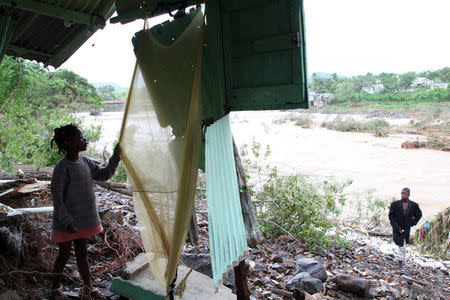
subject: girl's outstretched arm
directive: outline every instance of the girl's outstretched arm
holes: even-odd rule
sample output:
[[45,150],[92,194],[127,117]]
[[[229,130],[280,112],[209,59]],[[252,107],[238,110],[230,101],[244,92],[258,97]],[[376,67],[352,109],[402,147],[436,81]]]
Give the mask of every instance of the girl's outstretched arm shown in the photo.
[[[94,180],[101,181],[105,181],[112,177],[114,174],[120,161],[120,157],[118,153],[116,152],[117,146],[114,152],[114,153],[109,160],[107,165],[103,167],[101,166],[93,160],[89,159],[90,158],[83,157],[83,158],[89,166],[91,170],[92,174],[92,179]],[[120,154],[120,147],[118,151]]]

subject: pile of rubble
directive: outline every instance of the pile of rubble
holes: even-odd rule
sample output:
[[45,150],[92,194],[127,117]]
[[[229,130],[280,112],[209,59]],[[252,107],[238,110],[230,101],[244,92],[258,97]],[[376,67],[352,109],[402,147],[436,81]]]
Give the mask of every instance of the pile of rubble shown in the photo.
[[[2,174],[0,186],[0,261],[0,299],[48,299],[52,279],[55,275],[52,271],[55,258],[57,254],[57,246],[50,241],[51,225],[51,209],[36,213],[33,209],[40,207],[52,207],[48,181],[37,181],[35,177],[13,174]],[[96,280],[92,284],[106,295],[114,297],[109,291],[110,282],[113,277],[120,276],[124,263],[132,259],[138,254],[144,251],[137,227],[137,221],[134,212],[132,198],[100,187],[96,185],[95,191],[99,205],[99,210],[104,230],[89,242],[88,250],[91,269],[91,273]],[[64,294],[75,299],[79,298],[81,283],[76,265],[75,257],[73,254],[66,266],[62,281]],[[39,173],[39,180],[50,180],[50,175]],[[5,182],[5,179],[14,180]]]
[[[320,253],[308,253],[308,248],[290,236],[268,237],[255,248],[250,249],[246,260],[248,286],[253,298],[260,299],[450,299],[450,288],[448,284],[450,263],[443,261],[435,261],[413,253],[405,271],[396,269],[395,255],[381,246],[392,244],[389,238],[375,237],[348,229],[351,233],[347,238],[352,246],[346,249],[331,247]],[[31,179],[8,177],[15,180],[8,185],[0,185],[0,202],[4,205],[0,210],[0,298],[9,296],[5,299],[48,299],[52,277],[52,266],[58,247],[49,241],[51,222],[51,213],[32,213],[16,210],[25,207],[30,208],[51,206],[48,182],[37,184],[35,173]],[[124,263],[144,251],[139,234],[132,199],[118,184],[107,188],[96,185],[95,189],[104,231],[91,240],[88,248],[91,268],[95,280],[93,284],[112,300],[120,298],[108,291],[112,277],[121,276]],[[196,199],[198,245],[186,245],[182,258],[184,263],[211,277],[211,266],[208,244],[207,205],[205,199]],[[81,285],[74,256],[67,265],[63,279],[64,293],[69,297],[78,299]],[[234,289],[234,275],[232,271],[224,277],[224,284]],[[35,184],[35,188],[24,189],[25,185]],[[18,213],[8,216],[8,210],[12,209]],[[49,174],[38,178],[49,181]]]

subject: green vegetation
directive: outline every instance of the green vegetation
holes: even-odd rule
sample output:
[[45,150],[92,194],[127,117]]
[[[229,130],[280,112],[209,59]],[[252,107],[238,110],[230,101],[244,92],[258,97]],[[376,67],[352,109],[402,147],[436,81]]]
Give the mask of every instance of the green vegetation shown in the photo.
[[100,95],[101,99],[105,101],[110,100],[115,100],[119,99],[116,96],[115,92],[115,88],[111,85],[105,85],[97,88],[98,94]]
[[374,190],[365,190],[363,194],[357,195],[359,200],[355,202],[354,207],[352,205],[352,215],[345,219],[343,223],[351,224],[352,227],[357,227],[364,228],[367,230],[372,230],[380,232],[390,232],[391,228],[390,222],[388,218],[388,212],[390,203],[396,199],[383,199],[375,198],[373,195]]
[[450,206],[443,211],[437,215],[434,219],[429,222],[428,221],[420,228],[416,232],[414,238],[414,244],[422,251],[429,254],[439,258],[449,260],[450,258]]
[[115,98],[118,100],[123,100],[123,101],[127,100],[128,93],[128,89],[124,89],[120,90],[114,91]]
[[0,120],[3,124],[0,128],[0,165],[3,169],[11,170],[13,163],[26,163],[38,166],[54,165],[60,157],[56,150],[50,150],[50,141],[53,135],[54,128],[69,123],[73,123],[81,127],[86,138],[91,141],[99,140],[100,134],[100,127],[84,128],[79,120],[71,113],[83,110],[95,110],[101,108],[101,100],[94,87],[84,78],[68,70],[59,70],[52,72],[35,62],[5,56],[0,66]]
[[315,73],[312,74],[310,87],[314,91],[320,93],[331,93],[335,102],[353,102],[370,101],[382,103],[399,102],[405,103],[412,102],[437,102],[450,101],[450,85],[445,89],[438,87],[434,89],[430,90],[426,84],[416,84],[412,90],[414,81],[419,78],[424,78],[432,80],[436,83],[450,83],[450,67],[446,67],[435,71],[428,71],[419,73],[413,72],[408,72],[403,74],[387,73],[382,73],[377,75],[369,74],[350,77],[340,77],[335,73],[327,78],[321,78]]
[[118,167],[114,175],[111,179],[114,182],[123,182],[127,181],[127,173],[125,168],[122,162],[118,165]]
[[430,90],[420,89],[415,91],[411,91],[394,93],[372,94],[365,94],[361,97],[363,101],[390,102],[402,102],[406,103],[411,102],[439,102],[450,101],[450,88],[445,89],[437,88],[436,89]]
[[[299,174],[289,175],[280,175],[276,169],[266,165],[265,161],[270,154],[270,148],[267,147],[265,153],[261,154],[261,144],[253,140],[251,147],[243,145],[240,151],[244,167],[249,178],[249,190],[253,199],[260,228],[266,235],[290,234],[300,241],[305,243],[313,250],[323,249],[333,243],[345,247],[346,243],[337,235],[330,235],[326,233],[334,226],[334,218],[338,216],[346,202],[344,191],[352,182],[349,180],[342,182],[335,180],[318,181]],[[250,153],[254,159],[247,158]]]
[[380,118],[368,121],[358,121],[350,117],[345,119],[340,116],[336,116],[332,121],[324,121],[321,126],[329,129],[344,132],[372,132],[373,135],[377,137],[385,137],[389,135],[389,131],[390,125],[386,120]]
[[277,124],[283,124],[289,122],[295,122],[294,125],[299,126],[303,128],[309,128],[312,126],[313,122],[313,118],[310,114],[294,113],[290,113],[290,114],[282,116],[278,118],[273,120],[272,123]]

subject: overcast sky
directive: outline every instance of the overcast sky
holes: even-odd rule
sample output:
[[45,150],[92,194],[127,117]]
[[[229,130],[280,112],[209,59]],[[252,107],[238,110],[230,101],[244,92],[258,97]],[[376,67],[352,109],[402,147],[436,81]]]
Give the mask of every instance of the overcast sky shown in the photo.
[[[409,71],[420,71],[438,69],[450,65],[450,0],[304,0],[305,13],[308,73],[319,72],[335,73],[346,75],[387,72],[403,73]],[[129,86],[135,61],[131,40],[133,33],[143,28],[143,21],[136,21],[127,25],[109,24],[103,29],[94,34],[62,67],[70,69],[92,82],[113,82],[123,87]],[[163,16],[150,21],[150,26],[168,18]]]

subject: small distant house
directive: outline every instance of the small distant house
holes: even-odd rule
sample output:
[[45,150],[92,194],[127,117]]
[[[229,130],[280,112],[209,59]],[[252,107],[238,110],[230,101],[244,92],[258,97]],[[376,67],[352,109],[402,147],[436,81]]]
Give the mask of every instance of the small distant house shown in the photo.
[[412,82],[411,87],[414,88],[422,87],[427,86],[433,86],[431,85],[435,84],[434,80],[431,80],[427,78],[423,77],[418,77]]
[[381,92],[383,90],[384,86],[383,84],[376,84],[372,86],[363,87],[362,90],[362,92],[370,94],[373,94]]
[[104,109],[104,111],[114,111],[123,109],[125,102],[124,100],[106,100],[108,101],[103,101]]
[[450,83],[435,83],[431,85],[431,89],[441,88],[442,89],[447,89],[449,84]]
[[333,98],[333,94],[329,93],[318,93],[310,91],[309,94],[309,99],[310,107],[321,107],[325,106],[329,104]]

